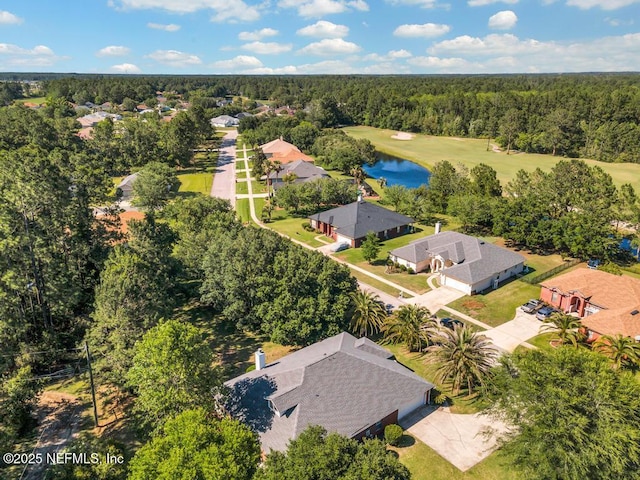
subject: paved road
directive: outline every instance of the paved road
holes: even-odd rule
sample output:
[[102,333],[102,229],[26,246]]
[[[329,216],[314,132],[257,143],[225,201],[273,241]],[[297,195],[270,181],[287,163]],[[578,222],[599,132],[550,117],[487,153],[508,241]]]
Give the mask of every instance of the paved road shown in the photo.
[[217,168],[214,176],[210,196],[217,197],[229,200],[234,207],[235,205],[235,175],[236,139],[238,135],[237,130],[231,130],[223,138],[219,153]]

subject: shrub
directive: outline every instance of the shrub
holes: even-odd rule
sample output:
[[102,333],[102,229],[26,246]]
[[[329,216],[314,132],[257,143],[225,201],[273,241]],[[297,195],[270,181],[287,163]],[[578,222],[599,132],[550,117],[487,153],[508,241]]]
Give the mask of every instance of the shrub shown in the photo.
[[406,265],[402,264],[399,267],[402,272],[406,272],[407,270],[407,269]]
[[391,445],[396,446],[403,435],[403,429],[399,425],[395,424],[391,424],[386,426],[384,430],[384,435],[386,443]]
[[314,232],[315,231],[314,229],[309,222],[303,222],[302,224],[302,228],[306,231],[310,232]]
[[407,273],[410,274],[415,274],[415,272],[413,268],[409,267],[407,269]]

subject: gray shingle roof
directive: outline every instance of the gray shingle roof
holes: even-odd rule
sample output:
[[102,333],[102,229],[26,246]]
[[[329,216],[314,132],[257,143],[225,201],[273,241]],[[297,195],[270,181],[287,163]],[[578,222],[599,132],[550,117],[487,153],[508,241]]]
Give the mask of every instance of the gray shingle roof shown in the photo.
[[359,201],[312,215],[308,218],[332,225],[338,233],[346,237],[354,239],[363,238],[370,231],[378,233],[395,228],[405,226],[415,221],[411,218],[400,214],[379,206],[363,201]]
[[[248,413],[263,419],[261,426],[248,421],[259,434],[264,451],[285,450],[288,442],[310,425],[321,425],[329,431],[352,437],[431,389],[434,386],[391,358],[391,353],[367,339],[357,339],[347,333],[342,333],[288,355],[258,371],[253,371],[228,381],[225,385],[240,393],[235,399],[240,402],[245,400],[251,403],[253,411]],[[271,414],[270,418],[265,418],[265,412],[270,413],[268,401],[276,408],[280,415]],[[242,408],[231,408],[232,412],[244,411]],[[256,399],[262,394],[262,402]]]
[[305,178],[313,176],[320,176],[329,177],[326,171],[322,168],[314,165],[313,163],[302,160],[295,160],[297,161],[282,165],[280,171],[276,173],[275,171],[270,173],[269,178],[274,179],[281,179],[288,173],[293,173],[299,178]]
[[519,254],[484,241],[478,238],[451,231],[445,231],[417,240],[406,246],[391,251],[390,254],[416,264],[434,256],[439,256],[456,264],[443,270],[444,274],[468,284],[473,284],[487,279],[498,273],[524,262],[525,258]]

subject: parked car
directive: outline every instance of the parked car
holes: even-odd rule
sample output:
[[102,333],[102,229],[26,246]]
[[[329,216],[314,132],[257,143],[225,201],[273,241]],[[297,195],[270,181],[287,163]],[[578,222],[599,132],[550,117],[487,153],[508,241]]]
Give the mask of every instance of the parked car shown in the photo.
[[543,305],[541,301],[536,299],[532,299],[527,302],[521,306],[522,311],[529,314],[533,314],[534,313]]
[[461,321],[447,317],[440,320],[440,324],[444,327],[453,330],[456,325],[461,326],[465,325]]
[[552,314],[556,313],[556,310],[549,306],[544,306],[538,310],[536,316],[537,320],[543,321],[547,320]]
[[345,242],[340,242],[342,243],[338,243],[331,247],[330,250],[333,252],[339,252],[347,249],[350,247],[349,243]]
[[390,304],[386,304],[385,307],[388,315],[391,315],[396,307],[395,305],[388,303]]
[[597,269],[601,263],[600,260],[596,259],[590,259],[587,264],[588,268],[593,269]]

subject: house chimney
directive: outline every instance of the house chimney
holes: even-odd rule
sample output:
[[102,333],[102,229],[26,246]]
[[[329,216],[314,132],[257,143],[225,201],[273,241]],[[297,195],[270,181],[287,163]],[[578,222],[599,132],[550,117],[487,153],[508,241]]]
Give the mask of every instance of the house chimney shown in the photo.
[[440,233],[441,229],[441,223],[439,220],[435,225],[435,234],[436,234]]
[[254,354],[255,358],[255,369],[258,370],[264,369],[266,365],[266,359],[264,351],[262,349],[258,349]]
[[358,204],[359,203],[363,201],[362,193],[358,193],[357,200]]

